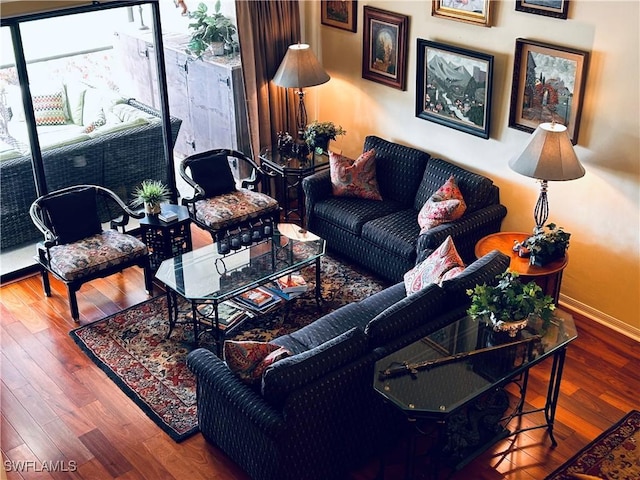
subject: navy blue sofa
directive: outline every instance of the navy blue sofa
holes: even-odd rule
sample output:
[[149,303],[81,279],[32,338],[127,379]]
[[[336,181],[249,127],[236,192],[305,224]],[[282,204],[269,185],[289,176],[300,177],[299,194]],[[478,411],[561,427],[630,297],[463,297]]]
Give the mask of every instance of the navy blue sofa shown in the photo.
[[481,283],[494,283],[496,276],[508,268],[510,258],[495,250],[466,267],[463,273],[439,286],[434,284],[407,298],[402,281],[359,302],[346,305],[320,318],[311,324],[291,334],[276,338],[274,342],[291,350],[293,355],[275,363],[265,370],[260,388],[249,386],[232,373],[223,361],[204,348],[194,350],[187,357],[188,366],[197,376],[197,404],[199,427],[205,439],[221,449],[255,480],[327,480],[344,478],[349,470],[375,457],[392,442],[396,441],[405,422],[396,410],[386,405],[372,387],[375,361],[407,345],[465,315],[470,302],[465,290]]
[[[491,179],[430,155],[423,151],[369,135],[365,140],[363,151],[376,150],[376,177],[383,201],[333,196],[329,169],[303,179],[307,228],[327,241],[328,250],[337,252],[391,282],[399,282],[405,273],[414,266],[419,254],[428,255],[451,234],[458,251],[465,263],[470,263],[475,259],[474,244],[487,235],[499,231],[507,210],[500,202],[499,189]],[[417,220],[418,213],[426,201],[453,174],[468,207],[461,219],[432,228],[422,235]]]

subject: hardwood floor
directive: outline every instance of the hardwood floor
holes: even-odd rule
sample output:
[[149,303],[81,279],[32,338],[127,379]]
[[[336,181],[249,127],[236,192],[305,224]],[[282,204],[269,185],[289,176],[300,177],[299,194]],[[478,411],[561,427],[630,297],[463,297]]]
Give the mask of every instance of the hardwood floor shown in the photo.
[[[64,286],[52,279],[53,297],[45,298],[37,275],[0,287],[1,386],[1,449],[4,468],[22,470],[7,472],[7,479],[205,479],[244,480],[248,477],[230,460],[198,434],[179,444],[172,441],[74,344],[68,332],[76,326],[70,318]],[[575,316],[580,336],[569,346],[556,421],[556,435],[559,445],[554,449],[543,430],[530,431],[496,445],[451,477],[455,480],[540,480],[630,410],[640,408],[637,394],[640,390],[640,344],[585,318]],[[78,296],[82,323],[93,322],[146,299],[141,272],[137,267],[127,271],[83,286]],[[527,401],[534,406],[542,406],[546,394],[545,379],[551,365],[544,364],[532,370]],[[403,445],[399,445],[390,455],[385,479],[402,479]],[[348,476],[352,480],[370,480],[377,476],[378,462],[373,460]],[[194,228],[194,243],[199,246],[211,239]]]

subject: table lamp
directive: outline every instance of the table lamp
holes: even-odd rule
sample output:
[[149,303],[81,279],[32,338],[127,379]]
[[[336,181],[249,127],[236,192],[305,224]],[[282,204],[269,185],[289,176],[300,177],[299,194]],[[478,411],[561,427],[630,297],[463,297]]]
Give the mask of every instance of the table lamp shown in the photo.
[[323,84],[330,80],[330,76],[326,73],[308,44],[297,44],[289,46],[287,52],[280,65],[273,79],[274,83],[279,86],[289,88],[298,88],[297,92],[299,99],[296,115],[297,132],[299,139],[302,139],[307,122],[307,115],[304,100],[304,93],[303,88]]
[[511,160],[509,164],[512,170],[523,175],[540,180],[541,186],[540,194],[534,210],[534,217],[536,224],[535,231],[541,231],[547,221],[549,214],[547,194],[548,181],[562,181],[573,180],[584,176],[585,172],[576,155],[571,141],[568,134],[566,126],[554,122],[540,124],[533,133],[528,143],[520,155]]

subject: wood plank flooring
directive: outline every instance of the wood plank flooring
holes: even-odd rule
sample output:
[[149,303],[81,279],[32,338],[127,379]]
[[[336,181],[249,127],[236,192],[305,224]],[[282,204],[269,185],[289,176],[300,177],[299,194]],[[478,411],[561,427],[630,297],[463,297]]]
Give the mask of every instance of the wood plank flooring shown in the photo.
[[[247,476],[217,448],[209,444],[198,434],[179,444],[172,441],[76,346],[67,332],[77,326],[70,318],[64,286],[52,279],[53,296],[45,299],[38,276],[32,276],[0,287],[1,392],[0,445],[8,479],[78,479],[91,480],[114,479],[195,479],[246,480]],[[540,480],[630,410],[640,408],[640,344],[588,319],[576,316],[580,337],[569,346],[557,416],[556,435],[559,445],[554,449],[543,430],[534,430],[496,444],[451,478],[455,480]],[[141,271],[135,266],[123,273],[83,286],[78,295],[82,324],[95,321],[146,299]],[[532,370],[527,401],[533,406],[542,406],[546,394],[545,379],[551,366],[544,364]],[[388,456],[385,479],[403,479],[404,445],[399,444]],[[350,480],[373,480],[378,472],[377,458],[348,475]],[[194,228],[194,245],[210,242],[210,237]]]

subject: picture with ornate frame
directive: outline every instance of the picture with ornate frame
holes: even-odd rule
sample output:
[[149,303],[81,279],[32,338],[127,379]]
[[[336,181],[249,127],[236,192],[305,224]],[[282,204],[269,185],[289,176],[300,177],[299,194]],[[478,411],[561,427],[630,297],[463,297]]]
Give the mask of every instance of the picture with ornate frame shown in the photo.
[[371,7],[365,6],[364,13],[363,54],[362,77],[401,90],[406,90],[406,66],[409,17],[391,12]]
[[509,127],[532,133],[540,123],[551,122],[561,123],[566,126],[573,145],[577,143],[588,66],[589,52],[518,38],[516,42],[509,122]]
[[468,0],[464,2],[457,0],[432,0],[432,16],[450,19],[474,24],[487,27],[491,26],[490,22],[491,18],[492,0]]
[[518,11],[546,16],[563,19],[568,19],[568,12],[569,0],[515,0],[515,10]]
[[321,22],[322,24],[353,32],[357,32],[357,1],[341,0],[321,0]]
[[487,54],[418,38],[417,45],[417,57],[416,116],[436,123],[487,139],[490,135],[491,106],[494,56]]

